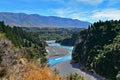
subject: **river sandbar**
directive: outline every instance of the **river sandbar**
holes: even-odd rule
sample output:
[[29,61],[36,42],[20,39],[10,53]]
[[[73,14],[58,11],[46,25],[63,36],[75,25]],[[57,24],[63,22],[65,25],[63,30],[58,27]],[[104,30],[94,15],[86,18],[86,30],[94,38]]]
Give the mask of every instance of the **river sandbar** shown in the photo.
[[47,54],[48,52],[47,58],[52,58],[50,57],[58,58],[66,55],[69,54],[69,50],[61,47],[55,46],[47,46],[46,48]]

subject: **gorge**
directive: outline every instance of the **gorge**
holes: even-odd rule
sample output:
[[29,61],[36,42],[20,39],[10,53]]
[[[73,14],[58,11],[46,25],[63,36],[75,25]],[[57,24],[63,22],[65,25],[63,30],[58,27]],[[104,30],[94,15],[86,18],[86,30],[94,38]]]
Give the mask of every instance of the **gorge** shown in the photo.
[[[79,74],[85,78],[85,80],[105,80],[104,78],[98,75],[95,75],[90,72],[91,71],[86,71],[82,70],[82,66],[81,68],[80,64],[72,62],[71,59],[72,61],[72,53],[73,47],[71,46],[63,46],[58,43],[55,43],[55,40],[49,40],[51,41],[47,41],[48,45],[46,48],[49,56],[49,54],[53,54],[53,56],[48,58],[48,63],[53,71],[56,70],[59,72],[60,76],[64,77],[64,76],[75,73]],[[62,53],[66,53],[64,49],[68,49],[66,50],[68,50],[67,54],[64,54],[61,56]],[[60,53],[59,50],[59,48],[61,48],[64,50],[60,50]],[[57,55],[54,54],[58,53]],[[53,48],[54,52],[52,50]],[[50,48],[52,49],[47,49]],[[56,47],[58,48],[55,48]],[[51,53],[52,52],[54,53]]]

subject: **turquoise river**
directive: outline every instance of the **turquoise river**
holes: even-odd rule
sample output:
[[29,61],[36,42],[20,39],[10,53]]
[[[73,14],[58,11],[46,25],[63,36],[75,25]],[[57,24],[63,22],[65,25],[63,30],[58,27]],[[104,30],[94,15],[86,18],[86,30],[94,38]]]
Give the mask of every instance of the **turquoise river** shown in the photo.
[[55,46],[64,48],[69,50],[69,53],[66,55],[62,57],[56,58],[52,58],[52,57],[48,59],[48,63],[51,67],[52,66],[61,62],[68,61],[66,60],[71,60],[72,57],[71,56],[73,48],[72,46],[63,46],[58,43],[54,43],[56,42],[53,40],[49,40],[51,41],[47,41],[49,47],[50,46]]

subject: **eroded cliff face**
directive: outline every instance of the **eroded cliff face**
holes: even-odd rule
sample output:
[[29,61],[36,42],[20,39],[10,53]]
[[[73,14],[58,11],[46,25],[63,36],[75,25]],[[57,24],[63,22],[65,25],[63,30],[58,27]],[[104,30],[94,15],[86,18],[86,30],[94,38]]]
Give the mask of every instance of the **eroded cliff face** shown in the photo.
[[2,38],[1,33],[0,35],[0,80],[3,79],[8,80],[6,79],[10,79],[14,76],[10,76],[13,75],[16,70],[18,65],[21,64],[20,62],[21,56],[22,58],[22,53],[25,53],[19,50],[20,49],[15,48],[9,40],[5,39]]

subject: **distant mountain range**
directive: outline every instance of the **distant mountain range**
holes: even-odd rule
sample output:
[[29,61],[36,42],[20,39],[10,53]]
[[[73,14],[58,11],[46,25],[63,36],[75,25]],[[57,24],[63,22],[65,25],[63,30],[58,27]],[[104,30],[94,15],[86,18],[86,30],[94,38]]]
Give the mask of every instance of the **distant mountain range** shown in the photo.
[[52,16],[43,16],[36,14],[32,14],[18,13],[3,12],[0,12],[0,21],[4,21],[5,23],[6,24],[12,26],[28,27],[51,27],[66,28],[72,27],[77,28],[84,28],[89,27],[87,26],[91,24],[91,23],[84,21],[76,20],[78,19],[63,18]]

